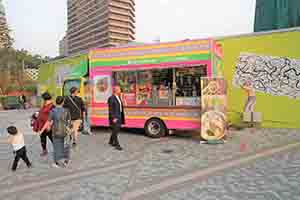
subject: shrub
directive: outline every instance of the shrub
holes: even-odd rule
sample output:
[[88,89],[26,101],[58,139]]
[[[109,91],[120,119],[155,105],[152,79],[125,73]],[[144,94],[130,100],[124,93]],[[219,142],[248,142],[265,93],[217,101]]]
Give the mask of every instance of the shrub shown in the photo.
[[9,85],[6,89],[6,94],[12,92],[21,90],[20,89],[20,87],[14,84]]
[[33,94],[37,94],[37,86],[35,85],[27,85],[23,87],[23,90],[27,92],[29,92]]

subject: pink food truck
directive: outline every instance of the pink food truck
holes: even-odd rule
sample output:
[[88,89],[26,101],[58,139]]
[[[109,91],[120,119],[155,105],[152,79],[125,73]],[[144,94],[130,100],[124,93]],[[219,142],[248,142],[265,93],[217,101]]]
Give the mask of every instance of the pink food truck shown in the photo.
[[208,39],[203,40],[186,40],[177,42],[110,48],[93,49],[89,53],[89,78],[93,83],[93,90],[92,101],[90,109],[90,116],[91,124],[95,126],[108,126],[108,109],[107,100],[112,93],[112,89],[114,85],[120,85],[122,93],[121,97],[124,103],[124,106],[126,123],[123,127],[134,128],[144,128],[147,135],[156,138],[168,134],[170,130],[181,129],[187,130],[194,129],[200,129],[201,125],[201,78],[217,76],[218,72],[222,66],[222,53],[221,49],[214,40]]

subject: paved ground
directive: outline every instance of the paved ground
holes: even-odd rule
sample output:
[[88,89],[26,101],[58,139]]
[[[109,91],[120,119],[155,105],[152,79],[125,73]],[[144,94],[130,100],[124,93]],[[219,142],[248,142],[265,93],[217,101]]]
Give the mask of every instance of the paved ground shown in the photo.
[[56,199],[60,200],[71,199],[77,200],[82,199],[162,199],[239,199],[299,199],[300,195],[297,189],[300,185],[299,173],[300,165],[300,130],[275,129],[249,129],[241,131],[232,131],[229,140],[223,145],[205,145],[189,138],[174,136],[166,138],[153,140],[142,135],[126,131],[120,135],[120,139],[126,151],[120,152],[116,151],[107,144],[110,132],[106,129],[97,129],[94,136],[81,136],[79,146],[72,154],[72,165],[67,169],[55,169],[50,167],[51,158],[40,158],[39,137],[32,135],[29,125],[29,117],[33,111],[26,112],[22,111],[0,112],[0,138],[4,138],[6,124],[15,124],[25,133],[30,159],[33,160],[34,168],[29,170],[22,163],[16,173],[9,172],[9,168],[12,158],[11,149],[6,145],[0,144],[0,193],[1,199],[13,200],[18,199]]
[[224,171],[195,182],[190,185],[179,189],[169,191],[162,195],[151,196],[150,200],[168,200],[191,199],[211,200],[215,199],[230,200],[237,200],[241,199],[254,200],[300,200],[300,182],[299,178],[300,174],[300,149],[298,149],[288,152],[278,154],[264,160],[260,160],[254,163],[249,164],[245,166]]

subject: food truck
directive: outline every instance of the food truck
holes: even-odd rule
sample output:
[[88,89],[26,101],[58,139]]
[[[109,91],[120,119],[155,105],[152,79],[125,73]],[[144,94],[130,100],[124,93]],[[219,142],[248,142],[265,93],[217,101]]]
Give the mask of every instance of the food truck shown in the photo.
[[[222,50],[213,39],[203,39],[201,40],[187,40],[176,42],[132,46],[126,47],[102,48],[90,50],[88,59],[89,63],[89,78],[93,85],[91,105],[89,109],[91,124],[94,126],[109,126],[107,101],[112,92],[114,85],[120,85],[122,93],[121,97],[124,104],[125,116],[125,123],[124,127],[133,128],[144,128],[147,135],[154,138],[161,137],[167,134],[169,130],[182,129],[188,130],[201,128],[201,77],[207,77],[222,76],[221,72],[223,67],[222,60]],[[64,84],[64,88],[69,88],[71,83],[74,84],[75,79],[66,80]],[[80,84],[81,79],[77,79],[77,84]]]
[[[88,53],[62,58],[53,60],[47,63],[43,63],[39,68],[38,87],[38,96],[47,91],[54,97],[61,95],[68,95],[68,87],[75,86],[82,89],[83,85],[84,79],[88,78]],[[80,96],[84,97],[84,90],[80,90]],[[62,88],[66,80],[68,82],[67,87]]]

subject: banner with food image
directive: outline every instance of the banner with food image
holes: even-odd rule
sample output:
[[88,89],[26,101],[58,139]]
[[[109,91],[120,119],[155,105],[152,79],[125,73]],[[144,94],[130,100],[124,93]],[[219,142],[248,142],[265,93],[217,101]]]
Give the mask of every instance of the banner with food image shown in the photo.
[[226,135],[227,119],[226,113],[227,111],[226,84],[225,79],[221,78],[201,78],[201,114],[202,112],[201,119],[201,137],[206,140],[220,140]]
[[124,71],[116,73],[117,84],[121,87],[121,97],[124,104],[125,105],[135,105],[136,103],[136,72],[134,71]]
[[106,103],[108,99],[112,93],[111,80],[111,76],[109,75],[99,75],[94,77],[94,84],[95,82],[94,89],[94,98],[96,103]]
[[140,71],[139,73],[138,71],[138,76],[137,93],[137,104],[140,105],[146,105],[151,104],[152,98],[152,75],[151,71]]
[[136,103],[136,94],[134,93],[122,93],[122,100],[125,106],[126,105],[135,105]]

